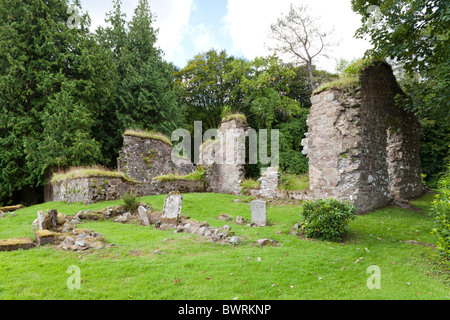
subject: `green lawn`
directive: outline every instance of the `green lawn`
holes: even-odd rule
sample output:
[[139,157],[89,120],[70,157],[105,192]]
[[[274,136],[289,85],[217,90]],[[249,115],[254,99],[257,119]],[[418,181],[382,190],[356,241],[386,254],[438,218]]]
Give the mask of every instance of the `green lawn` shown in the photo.
[[[240,245],[233,247],[209,242],[197,235],[158,230],[151,227],[107,221],[84,223],[78,227],[92,229],[103,234],[107,241],[116,246],[84,252],[67,252],[48,246],[24,251],[0,252],[0,299],[216,299],[220,300],[243,299],[273,300],[310,299],[450,299],[449,270],[438,263],[434,249],[425,245],[402,242],[412,240],[422,243],[434,244],[430,233],[433,223],[433,218],[423,212],[406,210],[392,207],[359,216],[350,224],[350,231],[342,244],[310,240],[290,233],[292,228],[301,218],[301,207],[293,205],[268,205],[269,228],[253,228],[219,220],[218,216],[223,213],[250,219],[250,205],[244,201],[233,203],[234,199],[248,199],[248,197],[217,194],[185,194],[182,214],[217,227],[228,223],[236,234],[244,239]],[[64,214],[71,215],[81,210],[98,209],[120,204],[119,200],[85,206],[81,204],[48,203],[18,210],[16,218],[9,215],[0,220],[0,239],[29,236],[35,238],[30,224],[36,219],[36,210],[57,209]],[[81,269],[81,289],[67,289],[67,279],[71,276],[66,269],[73,264]],[[379,266],[381,289],[369,289],[366,284],[371,275],[366,269],[372,265]],[[165,196],[152,196],[139,199],[157,210],[162,210]],[[277,246],[257,247],[254,242],[261,238],[269,238],[279,242]],[[429,194],[413,203],[426,210],[433,198]]]

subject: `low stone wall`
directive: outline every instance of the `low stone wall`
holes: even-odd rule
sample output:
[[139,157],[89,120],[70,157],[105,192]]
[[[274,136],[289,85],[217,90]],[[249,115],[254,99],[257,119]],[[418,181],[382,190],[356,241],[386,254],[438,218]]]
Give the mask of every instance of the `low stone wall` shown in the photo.
[[167,194],[173,191],[178,191],[182,193],[199,192],[205,192],[205,187],[203,181],[197,180],[188,180],[160,181],[152,181],[149,183],[131,182],[122,178],[96,177],[82,178],[73,179],[53,184],[53,201],[64,201],[68,203],[81,202],[88,204],[103,201],[117,200],[122,198],[123,195],[129,192],[133,192],[137,197],[162,194]]
[[172,146],[160,140],[149,138],[145,138],[133,136],[125,135],[122,149],[119,153],[118,162],[118,171],[125,173],[128,176],[138,181],[145,183],[150,183],[153,178],[163,175],[172,174],[186,175],[195,171],[194,165],[187,159],[175,157],[176,163],[172,161]]

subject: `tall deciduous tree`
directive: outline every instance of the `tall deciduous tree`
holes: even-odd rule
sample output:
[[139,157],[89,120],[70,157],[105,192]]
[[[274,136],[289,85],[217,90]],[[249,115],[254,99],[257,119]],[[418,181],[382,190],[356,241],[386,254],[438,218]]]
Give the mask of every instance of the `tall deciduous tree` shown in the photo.
[[234,61],[240,60],[228,55],[225,51],[208,50],[210,51],[196,55],[193,59],[189,60],[186,66],[177,73],[177,84],[181,94],[180,101],[187,106],[188,114],[188,122],[191,126],[194,121],[202,121],[204,129],[215,128],[219,126],[223,109],[227,106],[232,109],[241,111],[242,94],[238,87],[241,79],[241,75],[232,72],[234,69]]
[[313,70],[314,62],[318,56],[326,54],[326,48],[332,45],[329,38],[332,33],[331,31],[327,32],[320,29],[319,21],[313,16],[308,7],[304,5],[297,7],[291,4],[289,13],[278,19],[276,23],[272,24],[269,36],[275,43],[274,47],[270,48],[282,55],[287,55],[294,58],[294,60],[306,65],[308,69],[311,90],[313,91],[316,87]]

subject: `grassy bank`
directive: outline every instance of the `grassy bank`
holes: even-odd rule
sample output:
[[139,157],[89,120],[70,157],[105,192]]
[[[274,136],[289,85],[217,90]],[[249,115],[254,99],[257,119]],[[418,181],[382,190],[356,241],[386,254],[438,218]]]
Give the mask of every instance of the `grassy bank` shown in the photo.
[[[116,245],[98,250],[81,252],[67,252],[48,246],[24,251],[0,252],[0,299],[234,299],[450,299],[448,273],[436,260],[434,249],[426,245],[434,243],[430,231],[433,225],[433,218],[422,211],[408,210],[392,207],[359,216],[350,224],[350,232],[342,243],[321,242],[290,234],[294,225],[301,219],[301,206],[292,204],[277,205],[273,204],[268,207],[269,226],[265,228],[253,228],[219,220],[218,216],[226,212],[234,218],[239,215],[250,221],[250,207],[246,197],[217,194],[185,194],[181,213],[200,221],[208,221],[211,226],[219,227],[228,224],[243,241],[234,247],[211,243],[194,234],[175,233],[138,225],[114,223],[109,221],[83,223],[79,228],[90,228],[103,234],[107,241]],[[9,214],[0,221],[0,239],[34,236],[31,225],[36,216],[36,210],[57,209],[68,216],[85,209],[99,209],[119,204],[120,200],[89,205],[54,202],[17,210],[15,218]],[[68,266],[77,265],[81,271],[81,290],[67,288]],[[381,289],[367,289],[367,279],[371,276],[366,269],[376,264],[381,270]],[[164,199],[162,195],[146,197],[139,199],[157,210],[162,210]],[[261,238],[269,238],[279,242],[276,246],[258,247],[254,242]],[[413,203],[426,211],[433,197],[426,196]]]

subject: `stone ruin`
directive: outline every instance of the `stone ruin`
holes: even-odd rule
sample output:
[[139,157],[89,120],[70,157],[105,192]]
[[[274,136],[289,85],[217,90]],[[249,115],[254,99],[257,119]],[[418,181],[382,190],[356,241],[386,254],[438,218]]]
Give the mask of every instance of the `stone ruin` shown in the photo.
[[397,102],[399,97],[404,97],[404,93],[397,83],[390,66],[383,62],[375,62],[361,72],[360,79],[360,86],[348,93],[344,90],[331,88],[315,95],[311,98],[312,105],[308,120],[309,131],[302,142],[303,152],[309,158],[309,177],[310,189],[307,196],[312,199],[331,198],[351,201],[360,214],[389,204],[393,200],[417,198],[423,191],[421,175],[419,151],[420,145],[420,124],[412,113],[404,110]]
[[[360,85],[350,90],[331,86],[326,90],[314,94],[311,100],[312,105],[308,119],[308,130],[302,143],[303,149],[309,160],[309,190],[297,191],[278,190],[279,177],[278,168],[267,168],[260,179],[261,189],[249,191],[253,195],[267,199],[286,198],[298,200],[312,200],[322,198],[332,198],[351,201],[360,214],[384,206],[394,201],[415,198],[423,192],[419,157],[420,124],[413,114],[403,109],[396,98],[405,96],[395,79],[390,66],[383,62],[374,62],[363,70],[358,80]],[[196,168],[189,160],[180,158],[172,162],[172,146],[161,140],[128,135],[124,135],[124,143],[118,159],[118,169],[136,181],[132,182],[119,178],[97,177],[72,180],[53,185],[53,198],[47,200],[90,203],[100,201],[120,199],[125,192],[133,191],[138,196],[165,194],[175,191],[183,193],[196,192],[211,192],[240,194],[242,181],[245,175],[244,169],[246,149],[245,139],[248,134],[248,125],[243,117],[231,117],[222,121],[214,139],[209,139],[202,144],[198,162],[205,167],[205,177],[201,180],[183,180],[182,176],[193,172]],[[160,182],[156,177],[167,174],[179,175],[180,179]]]
[[178,158],[176,162],[172,161],[172,146],[163,141],[156,139],[140,137],[126,134],[124,138],[123,146],[119,153],[118,162],[118,171],[123,172],[131,178],[144,183],[150,183],[155,177],[169,174],[186,175],[195,171],[195,167],[189,159]]
[[[132,192],[138,197],[151,195],[166,194],[175,191],[183,193],[200,192],[213,192],[235,194],[240,194],[240,184],[244,177],[245,151],[245,131],[247,126],[245,121],[235,118],[222,122],[218,130],[216,140],[203,144],[200,154],[200,164],[205,167],[205,179],[196,180],[188,179],[183,179],[183,177],[195,171],[195,165],[188,159],[172,155],[173,149],[169,143],[160,139],[129,134],[125,134],[123,145],[118,158],[118,172],[124,173],[129,179],[113,175],[109,176],[96,176],[70,179],[65,181],[52,183],[52,191],[45,201],[57,201],[93,203],[103,201],[120,199],[125,193]],[[160,180],[156,178],[168,175],[176,175],[177,179]]]
[[208,185],[207,191],[212,192],[234,194],[240,194],[240,184],[243,180],[245,176],[245,171],[244,167],[245,163],[246,146],[245,142],[246,136],[246,132],[248,128],[246,121],[237,117],[226,121],[222,121],[217,133],[216,140],[206,140],[201,147],[200,154],[200,163],[206,167],[206,174],[205,178]]

